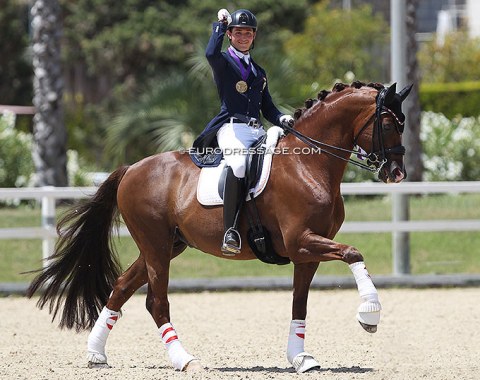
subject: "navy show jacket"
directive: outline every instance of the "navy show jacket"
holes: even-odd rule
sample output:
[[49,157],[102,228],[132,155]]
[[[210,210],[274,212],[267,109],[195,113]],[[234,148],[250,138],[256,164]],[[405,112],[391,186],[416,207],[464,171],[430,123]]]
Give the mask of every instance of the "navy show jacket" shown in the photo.
[[[217,147],[216,132],[236,114],[260,119],[260,112],[270,122],[275,125],[280,125],[279,117],[283,115],[274,104],[268,89],[267,77],[264,69],[250,59],[251,63],[256,70],[251,70],[246,82],[248,86],[246,92],[241,93],[236,90],[236,84],[243,80],[241,71],[236,60],[227,52],[221,52],[223,40],[228,26],[220,22],[214,22],[211,36],[206,49],[206,57],[213,71],[213,75],[221,102],[220,113],[211,120],[193,144],[194,149],[210,147]],[[202,159],[202,155],[193,154],[192,158],[198,166],[207,166],[212,164]]]

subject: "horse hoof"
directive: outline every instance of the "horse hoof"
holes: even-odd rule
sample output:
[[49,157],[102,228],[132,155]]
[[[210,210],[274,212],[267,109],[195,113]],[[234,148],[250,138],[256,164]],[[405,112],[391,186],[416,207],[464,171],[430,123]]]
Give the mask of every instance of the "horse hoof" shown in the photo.
[[377,326],[380,321],[380,313],[381,307],[380,303],[365,302],[359,306],[359,310],[356,316],[356,318],[365,330],[370,333],[375,333],[377,330]]
[[360,324],[364,329],[366,331],[369,333],[375,333],[377,330],[377,325],[371,325],[364,323],[363,323],[359,321]]
[[320,368],[320,364],[313,358],[313,356],[305,352],[303,352],[297,355],[294,357],[292,364],[296,372],[300,374],[308,371],[315,368]]
[[109,363],[96,363],[89,361],[88,364],[88,368],[95,369],[107,369],[112,367],[107,364]]
[[202,372],[204,371],[204,367],[201,365],[200,360],[196,359],[194,359],[187,363],[183,370],[184,371],[189,373]]

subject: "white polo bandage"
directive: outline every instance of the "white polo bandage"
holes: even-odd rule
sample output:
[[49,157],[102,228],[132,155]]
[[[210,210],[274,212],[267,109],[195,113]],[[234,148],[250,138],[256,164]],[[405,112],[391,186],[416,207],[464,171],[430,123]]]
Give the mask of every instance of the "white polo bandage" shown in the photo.
[[173,326],[171,323],[166,323],[160,327],[158,331],[161,338],[166,347],[169,357],[175,369],[180,370],[180,371],[185,369],[186,365],[196,358],[189,354],[188,354],[183,347]]
[[87,346],[88,356],[88,361],[94,363],[106,363],[107,361],[105,350],[106,341],[111,330],[122,313],[117,312],[104,307],[101,312],[93,328],[88,337]]
[[374,285],[363,261],[361,261],[349,265],[352,272],[356,281],[360,297],[366,302],[379,303],[378,293]]
[[290,326],[287,348],[287,357],[288,361],[292,364],[295,357],[300,353],[304,352],[304,344],[305,338],[306,324],[305,320],[292,320]]

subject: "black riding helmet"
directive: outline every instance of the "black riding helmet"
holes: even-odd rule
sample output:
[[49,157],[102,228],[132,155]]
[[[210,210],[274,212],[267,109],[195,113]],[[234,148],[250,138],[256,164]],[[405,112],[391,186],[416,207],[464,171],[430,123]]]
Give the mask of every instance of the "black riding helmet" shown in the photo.
[[257,27],[257,20],[254,14],[248,10],[244,9],[239,9],[231,14],[231,21],[228,25],[229,30],[234,27],[249,27],[256,31]]

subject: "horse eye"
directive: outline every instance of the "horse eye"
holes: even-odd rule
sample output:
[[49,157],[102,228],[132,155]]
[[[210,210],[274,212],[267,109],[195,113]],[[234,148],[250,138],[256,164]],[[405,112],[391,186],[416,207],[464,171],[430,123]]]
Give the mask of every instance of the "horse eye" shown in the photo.
[[393,128],[395,126],[391,123],[387,123],[383,124],[383,127],[385,131],[391,131]]

